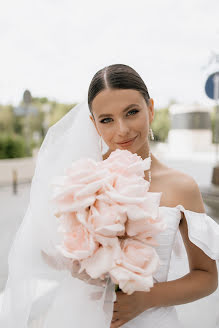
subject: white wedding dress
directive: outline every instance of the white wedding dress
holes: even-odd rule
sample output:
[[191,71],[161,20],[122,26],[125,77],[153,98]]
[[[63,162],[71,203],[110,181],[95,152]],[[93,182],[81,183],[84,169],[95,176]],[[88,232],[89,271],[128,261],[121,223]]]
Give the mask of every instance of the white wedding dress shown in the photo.
[[[184,212],[188,227],[188,233],[190,241],[200,248],[211,258],[217,260],[217,265],[219,270],[219,226],[211,217],[204,213],[199,213],[187,210],[181,204],[174,207],[159,206],[159,214],[165,221],[167,225],[166,230],[159,234],[157,239],[159,244],[156,248],[162,263],[154,278],[157,282],[162,282],[179,278],[189,272],[188,260],[182,238],[178,228],[181,216],[181,211]],[[214,328],[219,327],[219,290],[217,289],[213,294],[194,302],[183,305],[164,307],[155,307],[145,311],[121,327],[128,328],[178,328],[182,327],[189,328]],[[72,291],[77,292],[74,288],[71,277],[68,278],[62,286],[62,290],[57,291],[52,290],[38,298],[32,309],[28,327],[33,328],[70,328],[74,327],[74,316],[82,318],[86,316],[86,309],[83,308],[83,304],[74,305],[69,313],[66,313],[65,303],[71,302]],[[96,328],[92,324],[88,327],[83,325],[83,319],[80,328]],[[95,311],[95,308],[88,310]],[[81,292],[79,287],[78,294]]]

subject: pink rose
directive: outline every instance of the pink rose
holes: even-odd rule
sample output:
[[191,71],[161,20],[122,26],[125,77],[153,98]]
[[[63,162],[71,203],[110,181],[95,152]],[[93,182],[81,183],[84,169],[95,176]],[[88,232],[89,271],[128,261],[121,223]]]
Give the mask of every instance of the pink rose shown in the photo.
[[114,283],[119,285],[122,290],[129,295],[136,291],[149,291],[153,284],[153,275],[159,267],[160,263],[159,257],[154,248],[147,245],[137,240],[130,239],[126,239],[121,241],[121,250],[122,248],[121,257],[116,262],[116,266],[110,270],[110,275]]
[[99,247],[95,253],[90,257],[82,261],[81,260],[81,264],[80,273],[84,270],[94,279],[101,277],[104,277],[104,275],[108,274],[112,267],[115,267],[116,260],[121,257],[121,251],[120,244],[118,240],[118,238],[110,238],[114,240],[114,244],[113,246]]
[[137,206],[143,205],[145,203],[148,192],[149,182],[140,177],[134,175],[129,177],[117,175],[114,179],[113,185],[108,185],[108,188],[102,193],[97,195],[97,199],[106,203],[111,204],[116,204],[121,206],[133,204]]
[[111,237],[122,236],[125,231],[125,223],[127,219],[127,216],[118,205],[114,204],[110,205],[102,201],[97,200],[90,208],[89,216],[87,220],[89,229],[91,229],[94,233],[96,237],[97,233],[99,235],[107,237]]
[[59,232],[63,234],[63,241],[61,245],[56,245],[57,248],[65,257],[74,259],[75,260],[81,260],[86,258],[92,255],[97,249],[99,245],[94,239],[87,229],[78,221],[75,213],[68,213],[63,215],[59,218],[60,222],[59,228]]
[[127,214],[129,220],[134,221],[150,218],[156,219],[158,217],[159,213],[159,208],[160,200],[162,193],[163,192],[147,192],[144,196],[142,201],[137,204],[126,204]]
[[116,173],[120,175],[124,175],[128,176],[133,175],[137,175],[143,177],[144,177],[144,171],[149,169],[150,167],[151,162],[150,157],[147,158],[143,160],[141,157],[136,154],[134,154],[127,150],[123,150],[117,149],[113,151],[107,159],[103,161],[104,165],[104,167],[108,168],[111,172]]
[[52,182],[53,188],[53,192],[51,200],[55,207],[55,214],[59,215],[62,213],[79,211],[88,207],[92,205],[96,201],[96,196],[102,189],[105,190],[107,186],[112,184],[113,178],[109,173],[109,171],[105,168],[101,167],[101,162],[96,162],[91,159],[84,159],[73,163],[70,168],[66,169],[66,175],[62,176],[58,176],[54,178]]
[[129,236],[141,241],[146,244],[148,244],[152,246],[158,246],[158,244],[156,240],[156,236],[166,228],[166,226],[164,222],[159,217],[155,220],[150,218],[142,220],[134,221],[132,221],[128,220],[126,226],[126,231]]
[[145,202],[139,206],[133,205],[126,205],[128,219],[126,223],[126,233],[131,237],[135,237],[135,238],[150,244],[157,247],[157,243],[155,237],[157,234],[165,230],[166,226],[165,222],[159,217],[159,208],[160,198],[163,193],[149,192],[145,197]]

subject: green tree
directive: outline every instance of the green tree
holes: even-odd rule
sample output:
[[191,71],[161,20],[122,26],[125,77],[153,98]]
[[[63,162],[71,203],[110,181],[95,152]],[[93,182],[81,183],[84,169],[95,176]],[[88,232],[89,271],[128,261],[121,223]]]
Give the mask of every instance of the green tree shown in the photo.
[[58,121],[68,112],[74,107],[77,105],[75,104],[67,104],[53,103],[52,106],[52,108],[50,112],[50,126],[54,124]]
[[[32,152],[33,147],[40,147],[45,135],[47,129],[58,121],[70,110],[78,103],[68,104],[59,103],[46,97],[33,97],[30,105],[37,109],[37,113],[30,113],[27,115],[15,116],[13,105],[4,106],[0,104],[0,134],[1,138],[0,151],[0,158],[7,158],[29,156],[26,151]],[[19,106],[25,106],[22,99]]]
[[5,134],[0,136],[0,159],[15,158],[30,156],[32,156],[32,151],[30,148],[29,152],[27,152],[25,143],[25,139],[23,137],[16,135],[7,135]]
[[154,141],[157,141],[164,142],[167,140],[168,134],[170,127],[171,122],[170,121],[170,117],[168,108],[162,108],[164,109],[155,110],[154,119],[151,125],[153,131],[154,137]]
[[7,106],[0,105],[0,133],[12,133],[14,130],[14,122],[15,120],[13,112],[13,107],[10,105],[5,105]]

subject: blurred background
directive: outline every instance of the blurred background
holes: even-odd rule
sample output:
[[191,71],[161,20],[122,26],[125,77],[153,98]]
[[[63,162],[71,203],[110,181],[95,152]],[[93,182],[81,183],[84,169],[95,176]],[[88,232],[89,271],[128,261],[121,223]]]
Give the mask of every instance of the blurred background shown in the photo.
[[219,0],[188,0],[180,1],[169,0],[105,1],[95,0],[91,1],[49,0],[8,0],[0,2],[0,40],[1,44],[0,59],[0,236],[0,293],[4,288],[7,278],[7,258],[13,239],[26,211],[29,199],[30,186],[34,171],[37,152],[49,128],[78,103],[87,97],[89,84],[94,74],[100,69],[110,64],[121,63],[132,66],[143,78],[155,103],[155,116],[152,126],[155,141],[150,141],[152,152],[170,166],[183,171],[194,177],[199,185],[206,208],[206,212],[219,223],[219,104]]

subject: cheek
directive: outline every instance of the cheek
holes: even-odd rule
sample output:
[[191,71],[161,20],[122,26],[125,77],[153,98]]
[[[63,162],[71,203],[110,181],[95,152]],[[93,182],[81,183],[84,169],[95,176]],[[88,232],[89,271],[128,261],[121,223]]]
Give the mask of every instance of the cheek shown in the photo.
[[106,125],[100,124],[96,127],[98,127],[98,130],[105,142],[110,141],[114,135],[114,132],[112,126],[111,127]]
[[149,130],[148,131],[148,126],[146,122],[145,121],[142,125],[141,123],[141,128],[142,134],[145,138],[148,134]]
[[148,124],[147,117],[146,118],[144,114],[142,117],[135,122],[136,123],[135,126],[136,131],[138,131],[139,132],[141,136],[145,138],[148,134],[149,130],[148,128]]

